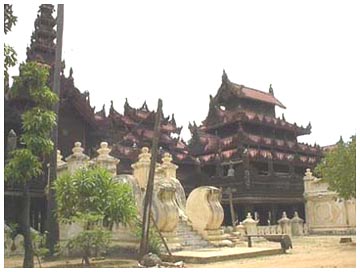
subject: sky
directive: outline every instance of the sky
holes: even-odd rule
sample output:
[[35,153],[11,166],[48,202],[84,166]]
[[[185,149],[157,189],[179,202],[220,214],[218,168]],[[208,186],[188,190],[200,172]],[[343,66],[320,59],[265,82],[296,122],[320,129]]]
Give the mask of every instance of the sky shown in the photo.
[[[75,2],[65,1],[64,15],[63,58],[66,63],[65,75],[72,66],[75,85],[81,91],[89,90],[91,103],[98,112],[105,103],[107,111],[113,99],[115,108],[122,113],[126,97],[132,107],[140,107],[146,99],[150,110],[156,110],[158,97],[163,100],[163,110],[165,115],[175,114],[176,123],[183,128],[181,136],[187,141],[190,137],[187,123],[194,121],[199,125],[208,113],[209,95],[215,96],[220,85],[223,68],[232,82],[267,92],[271,82],[276,96],[288,109],[276,108],[277,117],[284,113],[287,121],[305,126],[311,121],[313,134],[299,137],[299,141],[323,146],[334,144],[342,134],[344,141],[356,133],[359,121],[358,105],[360,56],[360,43],[358,26],[360,25],[359,6],[357,1],[186,1],[143,1],[135,0],[117,2],[103,1],[94,3],[81,1]],[[26,48],[29,43],[40,1],[13,2],[13,9],[18,21],[12,32],[5,36],[5,41],[16,49],[20,63],[26,59]],[[18,74],[18,66],[9,71],[12,76]]]

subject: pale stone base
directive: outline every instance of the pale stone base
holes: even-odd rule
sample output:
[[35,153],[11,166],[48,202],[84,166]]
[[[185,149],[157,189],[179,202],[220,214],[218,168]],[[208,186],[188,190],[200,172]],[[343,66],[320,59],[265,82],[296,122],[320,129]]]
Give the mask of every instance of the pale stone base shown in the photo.
[[231,247],[235,245],[234,244],[230,239],[229,241],[230,236],[229,234],[225,234],[224,231],[225,230],[219,229],[217,230],[204,230],[204,238],[209,241],[212,245],[219,247],[227,246]]

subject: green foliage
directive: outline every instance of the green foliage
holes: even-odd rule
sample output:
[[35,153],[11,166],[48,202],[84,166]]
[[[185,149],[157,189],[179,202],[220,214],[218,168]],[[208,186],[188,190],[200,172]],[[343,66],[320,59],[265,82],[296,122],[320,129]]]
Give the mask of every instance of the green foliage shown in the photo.
[[10,153],[11,158],[5,167],[4,172],[4,176],[5,182],[21,183],[25,183],[31,180],[32,178],[37,177],[42,174],[42,165],[39,160],[37,156],[33,155],[33,153],[28,149],[19,149],[14,151]]
[[111,174],[105,169],[100,167],[91,167],[89,168],[80,168],[73,174],[66,173],[58,178],[53,185],[56,193],[57,211],[58,218],[63,222],[68,223],[75,222],[83,224],[84,231],[69,241],[66,247],[80,249],[83,253],[83,259],[86,265],[90,265],[89,258],[93,252],[107,247],[110,243],[111,233],[105,230],[104,225],[110,229],[114,223],[130,224],[137,216],[135,202],[132,195],[131,188],[128,184],[120,183],[114,181]]
[[11,91],[14,96],[25,96],[31,99],[39,108],[46,109],[50,110],[55,103],[58,102],[58,98],[56,94],[47,86],[49,74],[49,69],[46,65],[41,65],[35,62],[29,62],[20,64],[20,72],[19,76],[15,76],[13,85]]
[[49,252],[49,249],[46,248],[46,238],[47,232],[46,232],[43,234],[35,230],[34,229],[31,233],[32,240],[33,246],[33,250],[34,254],[37,258],[40,268],[41,266],[41,259],[46,256]]
[[350,142],[346,143],[343,142],[342,139],[338,142],[336,148],[330,151],[325,154],[325,158],[316,166],[315,171],[316,174],[322,177],[322,180],[329,184],[329,189],[338,192],[340,197],[345,199],[356,198],[356,136],[352,136]]
[[67,174],[60,177],[55,181],[54,188],[56,192],[57,212],[58,216],[64,221],[72,221],[76,219],[78,213],[98,214],[101,215],[104,223],[110,226],[115,223],[129,224],[137,216],[135,202],[133,198],[130,186],[122,183],[114,182],[112,176],[106,169],[98,167],[92,168],[79,168],[73,175]]
[[13,25],[16,25],[17,19],[17,17],[13,15],[12,5],[8,4],[4,4],[4,33],[7,34],[11,29]]
[[[17,60],[16,55],[17,55],[15,51],[11,46],[4,44],[4,90],[6,91],[8,90],[9,78],[8,69],[16,64]],[[17,18],[13,13],[12,9],[12,5],[6,4],[4,4],[4,33],[7,34],[12,28],[12,26],[16,24]]]
[[[14,78],[14,82],[11,94],[15,97],[29,98],[30,102],[25,106],[29,109],[22,114],[22,119],[23,133],[20,138],[25,147],[14,151],[10,154],[10,158],[5,167],[5,181],[10,182],[16,182],[25,184],[35,178],[42,174],[42,164],[44,161],[45,155],[49,155],[53,150],[53,144],[50,137],[51,131],[56,124],[55,113],[50,110],[58,100],[57,96],[47,87],[49,72],[48,68],[34,62],[20,64],[20,75]],[[41,254],[46,251],[40,248],[37,253],[33,249],[32,242],[32,238],[30,234],[29,213],[23,213],[22,221],[24,233],[24,247],[25,251],[23,267],[33,267],[33,258],[34,254]],[[30,206],[29,188],[24,185],[24,210],[28,210]],[[39,255],[37,255],[39,263],[40,262]]]
[[[150,226],[149,233],[148,246],[149,252],[151,252],[155,254],[160,255],[160,250],[162,243],[161,239],[158,232],[156,230],[154,226]],[[141,239],[142,235],[142,223],[140,220],[136,220],[134,227],[134,233],[137,238]]]
[[83,231],[73,238],[69,240],[66,246],[70,249],[77,249],[81,250],[85,264],[88,265],[90,264],[89,259],[93,254],[105,249],[109,246],[111,238],[111,232],[103,229],[102,227],[97,226],[92,229]]
[[20,137],[26,148],[13,151],[10,159],[5,168],[5,180],[9,181],[25,183],[42,174],[42,169],[41,160],[45,154],[50,154],[53,150],[53,143],[49,135],[56,124],[56,114],[49,109],[58,101],[57,97],[47,86],[47,79],[49,75],[48,68],[40,65],[34,62],[20,64],[20,75],[14,78],[14,84],[12,90],[13,96],[18,96],[21,94],[27,94],[30,99],[34,102],[35,106],[22,114],[22,125],[24,133]]
[[10,46],[6,44],[4,44],[4,79],[8,81],[9,78],[8,73],[8,69],[11,67],[15,66],[15,65],[17,61],[16,55],[17,57],[16,51]]

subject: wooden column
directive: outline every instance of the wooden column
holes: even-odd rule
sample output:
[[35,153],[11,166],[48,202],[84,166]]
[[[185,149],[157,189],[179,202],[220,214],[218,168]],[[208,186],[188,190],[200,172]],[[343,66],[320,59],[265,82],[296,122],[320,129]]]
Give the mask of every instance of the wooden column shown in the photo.
[[154,136],[152,144],[151,153],[151,158],[149,175],[148,180],[144,202],[144,207],[142,227],[142,233],[139,258],[141,259],[144,255],[148,253],[148,244],[150,224],[151,209],[152,197],[154,185],[155,168],[158,150],[158,144],[160,133],[160,128],[162,105],[162,101],[163,100],[159,99],[154,128]]

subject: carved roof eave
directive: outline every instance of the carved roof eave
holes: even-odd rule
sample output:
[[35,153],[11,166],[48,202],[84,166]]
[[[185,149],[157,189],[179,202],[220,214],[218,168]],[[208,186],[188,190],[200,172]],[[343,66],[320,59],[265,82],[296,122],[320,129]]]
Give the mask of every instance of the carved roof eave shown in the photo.
[[[252,119],[249,118],[244,111],[239,111],[238,114],[233,114],[234,118],[228,118],[231,120],[224,120],[226,115],[230,114],[231,112],[218,109],[216,111],[216,119],[210,119],[209,116],[207,118],[199,128],[199,130],[206,131],[221,127],[225,125],[229,125],[235,123],[244,121],[257,124],[265,125],[276,128],[283,129],[288,131],[293,132],[298,136],[311,134],[311,126],[304,127],[300,126],[300,128],[296,123],[292,124],[283,120],[276,118],[265,116],[261,118],[255,113],[255,117]],[[269,121],[266,119],[268,118],[272,119]],[[219,112],[223,112],[223,114],[219,114]],[[216,124],[211,125],[210,122]]]
[[[277,148],[285,150],[290,150],[293,152],[297,152],[309,155],[312,155],[321,156],[321,149],[315,145],[313,146],[306,144],[300,143],[282,140],[277,139],[267,138],[267,139],[271,140],[271,143],[266,143],[266,137],[259,136],[255,135],[255,136],[260,137],[259,138],[258,142],[253,139],[252,139],[250,134],[243,132],[241,132],[242,138],[242,142],[245,143],[249,143],[262,146],[271,147]],[[283,144],[279,144],[279,142],[283,142]],[[289,142],[292,143],[290,147]],[[299,147],[303,145],[303,148]]]
[[82,117],[91,127],[96,128],[97,124],[95,117],[94,108],[90,105],[89,101],[74,85],[73,78],[70,77],[66,78],[63,74],[61,77],[61,83],[60,95],[61,99],[66,99],[66,103],[72,104],[77,111]]

